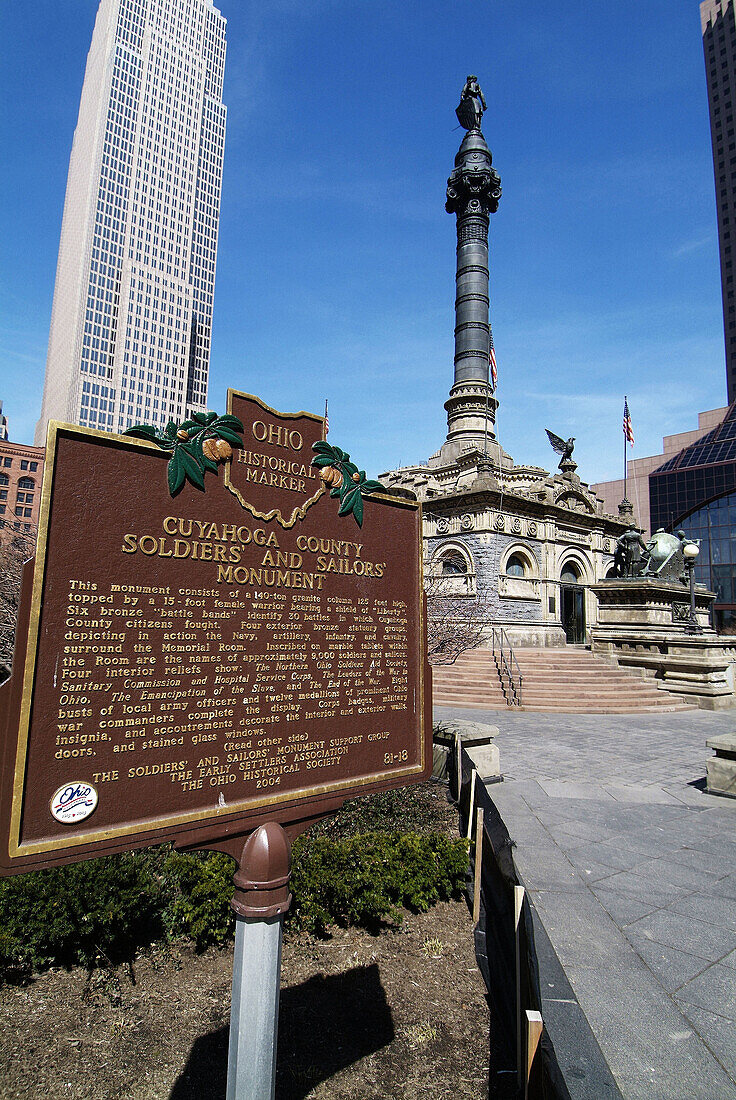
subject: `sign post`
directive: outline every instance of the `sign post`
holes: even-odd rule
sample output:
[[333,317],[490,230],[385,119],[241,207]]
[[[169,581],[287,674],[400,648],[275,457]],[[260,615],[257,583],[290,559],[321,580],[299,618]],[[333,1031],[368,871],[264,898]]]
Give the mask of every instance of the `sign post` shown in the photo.
[[275,1094],[275,1082],[283,916],[291,900],[288,890],[291,847],[282,828],[269,822],[254,832],[246,843],[235,879],[236,891],[232,906],[236,914],[236,925],[229,1048],[227,1100],[272,1100]]
[[[180,849],[223,850],[238,862],[233,903],[238,919],[230,1064],[235,1082],[243,1081],[247,1063],[273,1066],[281,921],[288,907],[289,845],[296,836],[350,797],[423,781],[431,772],[431,698],[422,591],[421,512],[418,502],[390,496],[341,450],[325,442],[323,418],[306,413],[282,414],[252,396],[229,391],[226,415],[202,414],[161,431],[140,425],[132,436],[115,436],[61,424],[50,425],[35,566],[26,568],[13,676],[0,690],[0,874],[12,874],[171,841]],[[229,1085],[233,1095],[271,1095],[250,1083]],[[257,1040],[253,1014],[272,1021]]]

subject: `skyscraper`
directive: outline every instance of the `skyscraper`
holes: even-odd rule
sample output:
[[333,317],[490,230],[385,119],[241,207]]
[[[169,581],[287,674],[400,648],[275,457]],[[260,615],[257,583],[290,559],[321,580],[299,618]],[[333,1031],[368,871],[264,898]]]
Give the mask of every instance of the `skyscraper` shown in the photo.
[[101,0],[89,52],[69,167],[54,294],[42,410],[36,431],[36,443],[43,444],[49,418],[118,433],[137,421],[160,425],[206,406],[226,111],[222,101],[226,21],[211,0]]
[[705,0],[700,5],[701,22],[709,103],[716,192],[722,287],[728,403],[736,400],[736,297],[734,283],[732,243],[736,241],[736,203],[736,133],[733,104],[736,87],[736,21],[733,0]]

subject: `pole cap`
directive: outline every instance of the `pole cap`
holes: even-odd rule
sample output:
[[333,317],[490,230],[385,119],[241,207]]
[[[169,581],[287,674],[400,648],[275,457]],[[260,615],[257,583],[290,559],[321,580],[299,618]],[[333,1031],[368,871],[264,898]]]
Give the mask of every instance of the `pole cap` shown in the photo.
[[268,822],[256,829],[247,839],[234,877],[235,893],[230,905],[237,915],[251,920],[266,920],[286,913],[290,907],[292,896],[288,888],[291,869],[291,844],[281,825],[275,822]]

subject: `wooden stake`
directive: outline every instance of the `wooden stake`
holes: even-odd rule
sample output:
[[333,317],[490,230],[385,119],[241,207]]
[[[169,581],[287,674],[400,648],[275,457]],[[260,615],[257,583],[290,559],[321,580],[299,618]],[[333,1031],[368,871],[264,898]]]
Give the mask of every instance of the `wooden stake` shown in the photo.
[[475,792],[477,773],[476,769],[473,769],[471,776],[471,782],[468,812],[467,840],[470,840],[472,836],[473,827]]
[[479,922],[480,910],[481,878],[482,869],[483,847],[483,809],[479,807],[476,814],[475,847],[474,884],[473,911],[473,922],[476,926]]
[[525,887],[517,885],[514,888],[514,921],[515,931],[518,937],[518,932],[523,902],[525,894]]
[[527,1058],[526,1075],[524,1096],[526,1100],[528,1097],[528,1089],[531,1070],[543,1029],[543,1022],[541,1014],[536,1011],[526,1010],[527,1050]]
[[462,751],[462,740],[460,734],[456,732],[456,755],[457,777],[457,801],[459,806],[461,796],[462,780],[462,763],[461,759]]
[[515,885],[514,890],[514,916],[515,950],[516,992],[516,1021],[517,1043],[517,1072],[519,1088],[521,1088],[523,1081],[522,1042],[521,978],[520,967],[520,940],[519,931],[520,919],[525,892],[525,887]]

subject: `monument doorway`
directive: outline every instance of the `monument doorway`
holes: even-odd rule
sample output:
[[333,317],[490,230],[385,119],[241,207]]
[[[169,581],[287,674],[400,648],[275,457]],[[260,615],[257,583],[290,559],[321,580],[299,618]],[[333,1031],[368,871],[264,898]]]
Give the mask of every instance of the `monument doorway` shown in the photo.
[[585,620],[585,588],[580,584],[581,574],[574,563],[568,561],[563,568],[560,579],[560,590],[561,620],[567,644],[580,644],[585,642],[586,625]]
[[576,585],[561,585],[561,608],[562,622],[567,644],[582,644],[585,640],[585,621],[584,588]]

